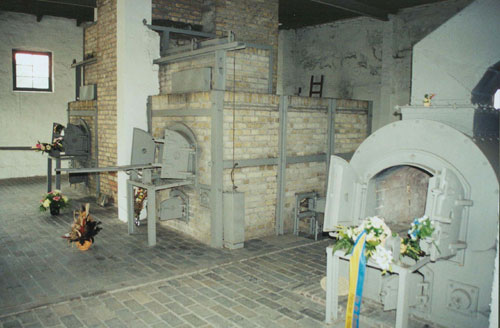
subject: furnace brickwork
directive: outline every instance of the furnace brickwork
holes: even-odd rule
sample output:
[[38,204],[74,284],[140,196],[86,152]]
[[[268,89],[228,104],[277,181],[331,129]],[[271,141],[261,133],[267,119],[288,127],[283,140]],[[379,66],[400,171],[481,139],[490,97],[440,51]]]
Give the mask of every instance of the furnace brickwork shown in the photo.
[[192,24],[201,24],[202,14],[201,10],[202,8],[203,0],[178,0],[174,1],[156,0],[152,0],[152,15],[153,19],[157,19],[170,20],[174,21],[187,23]]

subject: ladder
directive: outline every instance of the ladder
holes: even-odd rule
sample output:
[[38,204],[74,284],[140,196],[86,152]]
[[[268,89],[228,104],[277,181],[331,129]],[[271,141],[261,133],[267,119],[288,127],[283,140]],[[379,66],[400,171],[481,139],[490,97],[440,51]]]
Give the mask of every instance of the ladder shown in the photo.
[[[320,99],[322,96],[323,84],[324,80],[324,76],[322,74],[319,82],[315,82],[314,77],[314,75],[311,75],[309,93],[309,97],[312,97],[314,93],[315,94],[318,94]],[[317,87],[315,86],[319,87],[319,90],[314,88]]]

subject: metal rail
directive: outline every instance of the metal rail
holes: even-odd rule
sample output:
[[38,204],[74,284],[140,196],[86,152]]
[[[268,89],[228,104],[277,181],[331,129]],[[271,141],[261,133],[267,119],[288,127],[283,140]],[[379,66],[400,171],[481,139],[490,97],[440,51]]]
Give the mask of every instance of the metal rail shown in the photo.
[[87,168],[61,168],[54,170],[57,172],[80,173],[89,173],[106,172],[125,171],[141,169],[149,169],[158,168],[162,166],[159,164],[138,164],[134,165],[114,166],[105,167]]

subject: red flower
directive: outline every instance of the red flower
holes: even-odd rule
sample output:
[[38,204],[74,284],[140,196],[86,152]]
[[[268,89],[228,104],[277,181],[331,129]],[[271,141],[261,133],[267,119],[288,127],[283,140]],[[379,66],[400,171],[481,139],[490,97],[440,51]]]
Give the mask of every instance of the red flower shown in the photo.
[[62,198],[59,196],[54,196],[53,199],[54,201],[58,201]]

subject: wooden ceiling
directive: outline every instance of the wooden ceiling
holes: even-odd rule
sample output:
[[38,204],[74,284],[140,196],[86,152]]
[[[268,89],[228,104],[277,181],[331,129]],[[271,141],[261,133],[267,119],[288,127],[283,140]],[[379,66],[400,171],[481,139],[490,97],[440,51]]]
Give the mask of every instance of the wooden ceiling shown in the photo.
[[44,16],[52,16],[69,18],[76,20],[77,26],[84,22],[89,22],[93,21],[94,15],[94,8],[96,8],[96,0],[0,0],[0,10],[31,14],[37,16],[37,21],[41,21]]
[[279,0],[279,20],[281,29],[293,29],[308,26],[321,24],[335,21],[362,16],[366,16],[382,20],[387,20],[389,14],[395,14],[401,9],[442,1],[445,0]]
[[[279,0],[279,15],[280,29],[292,29],[361,16],[366,16],[382,20],[387,20],[389,14],[393,14],[402,9],[444,0]],[[75,19],[77,24],[93,21],[97,0],[0,0],[0,10],[24,13],[35,15],[39,22],[45,15]],[[162,0],[166,1],[176,1],[174,0]]]

